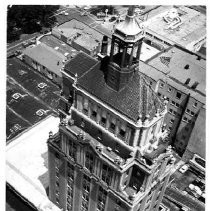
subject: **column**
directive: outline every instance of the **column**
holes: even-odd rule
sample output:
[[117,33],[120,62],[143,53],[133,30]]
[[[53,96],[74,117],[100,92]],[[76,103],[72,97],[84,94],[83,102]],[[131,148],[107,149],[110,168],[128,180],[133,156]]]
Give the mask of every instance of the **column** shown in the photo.
[[135,46],[136,45],[133,45],[130,56],[129,61],[129,65],[132,65],[133,58],[133,54]]
[[142,44],[142,40],[140,40],[139,43],[137,53],[136,59],[139,60],[140,60],[140,56]]
[[127,50],[127,46],[124,46],[124,48],[122,58],[120,67],[123,67],[125,63],[125,58]]
[[110,61],[113,61],[114,48],[115,44],[115,39],[116,38],[112,37],[111,49],[110,56]]
[[120,121],[116,119],[116,125],[114,134],[116,137],[119,133]]
[[107,119],[105,128],[108,129],[109,129],[110,125],[110,114],[107,113]]

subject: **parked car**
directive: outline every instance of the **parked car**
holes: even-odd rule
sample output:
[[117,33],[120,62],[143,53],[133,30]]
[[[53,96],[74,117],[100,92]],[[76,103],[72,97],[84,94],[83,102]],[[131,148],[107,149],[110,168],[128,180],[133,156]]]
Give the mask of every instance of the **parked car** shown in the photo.
[[181,173],[185,173],[189,168],[190,167],[186,164],[182,166],[179,170]]

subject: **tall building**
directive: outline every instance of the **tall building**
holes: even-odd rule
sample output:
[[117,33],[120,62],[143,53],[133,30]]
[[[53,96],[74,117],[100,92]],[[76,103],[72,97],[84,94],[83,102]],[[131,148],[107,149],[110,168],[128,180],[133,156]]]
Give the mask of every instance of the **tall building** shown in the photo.
[[[206,61],[201,56],[175,45],[159,53],[146,61],[146,64],[140,61],[140,65],[144,67],[139,70],[157,93],[159,97],[168,99],[168,112],[165,117],[166,128],[170,130],[170,135],[173,140],[173,144],[180,155],[184,153],[189,141],[198,117],[201,110],[205,110],[206,98]],[[201,123],[199,131],[205,130],[205,127]]]
[[141,44],[144,37],[144,30],[139,26],[134,17],[133,6],[128,11],[125,21],[118,24],[113,34],[110,54],[105,56],[100,62],[84,53],[77,54],[65,67],[62,72],[63,76],[63,87],[60,103],[60,119],[59,132],[55,134],[50,133],[48,142],[49,170],[49,198],[63,210],[86,211],[158,211],[175,159],[172,155],[171,149],[167,141],[167,131],[163,126],[163,120],[166,113],[166,101],[162,102],[148,83],[139,73],[139,69],[143,68],[139,63],[138,59],[141,51]]

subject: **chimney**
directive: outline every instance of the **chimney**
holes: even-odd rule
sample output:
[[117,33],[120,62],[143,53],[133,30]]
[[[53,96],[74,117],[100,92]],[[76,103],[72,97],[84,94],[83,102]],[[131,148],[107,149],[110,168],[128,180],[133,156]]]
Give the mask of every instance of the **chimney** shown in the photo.
[[185,83],[185,85],[188,85],[190,81],[190,77],[189,79],[188,77]]
[[108,38],[105,34],[103,37],[101,50],[101,54],[103,55],[107,55],[108,43]]
[[196,89],[199,83],[198,82],[194,82],[194,83],[191,87],[192,89]]

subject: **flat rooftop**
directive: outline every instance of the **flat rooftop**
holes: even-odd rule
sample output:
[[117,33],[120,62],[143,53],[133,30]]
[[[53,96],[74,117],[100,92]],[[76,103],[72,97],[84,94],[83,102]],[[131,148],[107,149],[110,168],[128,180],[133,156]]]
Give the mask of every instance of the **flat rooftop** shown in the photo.
[[43,43],[40,43],[40,44],[32,46],[27,47],[23,52],[23,54],[29,57],[38,63],[49,69],[49,70],[53,72],[57,75],[61,77],[62,76],[60,71],[63,66],[63,59],[64,61],[66,57],[62,54],[51,48]]
[[[196,55],[183,50],[175,46],[169,48],[164,52],[162,52],[158,54],[152,58],[147,61],[146,63],[152,66],[163,73],[167,75],[171,78],[177,80],[181,83],[184,84],[189,77],[190,80],[188,86],[190,87],[196,82],[198,82],[196,89],[205,95],[206,93],[206,60],[205,60],[200,57]],[[167,58],[170,60],[167,66],[166,61],[163,59]]]
[[88,35],[101,42],[103,38],[103,34],[94,29],[87,25],[75,19],[73,19],[60,25],[56,28],[60,31],[62,31],[64,32],[62,33],[68,37],[72,35],[72,30],[74,30],[73,33],[87,34]]
[[[43,120],[47,116],[53,114],[57,114],[56,110],[59,102],[59,98],[58,94],[59,92],[59,88],[46,78],[33,70],[32,68],[24,64],[23,62],[16,58],[12,58],[7,60],[7,96],[6,119],[6,130],[7,142],[20,135],[34,125]],[[35,113],[41,109],[46,112],[40,116]],[[41,89],[37,86],[41,83],[45,84],[45,87]]]
[[97,40],[87,34],[83,34],[81,35],[73,41],[77,44],[91,51],[92,50],[98,46],[100,42],[100,41]]
[[193,9],[183,6],[175,7],[178,12],[182,24],[177,27],[178,28],[172,29],[168,29],[168,24],[165,22],[163,18],[172,7],[165,11],[164,11],[149,19],[145,23],[147,30],[148,30],[165,38],[173,42],[182,46],[186,46],[193,41],[194,41],[206,36],[206,16],[199,12]]
[[77,50],[72,47],[64,42],[58,39],[54,36],[50,34],[47,34],[43,36],[39,39],[40,42],[45,44],[50,47],[63,54],[64,56],[67,52],[71,57],[73,57],[77,54]]
[[29,201],[36,207],[43,211],[47,209],[47,208],[51,208],[56,211],[60,211],[60,209],[51,202],[48,198],[46,190],[49,186],[48,181],[48,155],[47,140],[49,136],[49,132],[51,131],[55,134],[58,130],[59,118],[50,116],[44,120],[6,146],[6,181],[21,195]]

